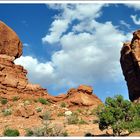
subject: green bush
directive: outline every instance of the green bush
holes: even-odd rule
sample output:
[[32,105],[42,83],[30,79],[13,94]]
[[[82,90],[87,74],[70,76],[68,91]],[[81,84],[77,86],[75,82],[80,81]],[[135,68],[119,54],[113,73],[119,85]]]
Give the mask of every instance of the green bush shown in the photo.
[[135,117],[132,123],[131,122],[132,131],[140,131],[140,103],[138,104],[134,104],[135,110]]
[[4,130],[3,135],[5,136],[9,136],[13,137],[18,136],[20,135],[19,131],[16,129],[12,129],[8,128]]
[[66,131],[62,133],[62,136],[67,137],[68,135],[68,131],[67,133]]
[[30,129],[26,129],[26,133],[25,136],[33,136],[34,133],[33,130]]
[[85,120],[81,119],[80,118],[78,123],[81,124],[88,124]]
[[63,108],[66,107],[66,103],[64,102],[62,102],[60,106]]
[[81,109],[77,109],[78,114],[79,113],[82,113],[82,110]]
[[1,104],[5,105],[6,103],[7,105],[8,100],[6,98],[2,98],[1,100]]
[[113,98],[108,97],[105,102],[105,105],[98,109],[97,114],[99,118],[99,126],[100,130],[104,130],[112,127],[113,133],[116,136],[120,136],[123,131],[128,130],[130,134],[132,132],[134,124],[134,121],[137,115],[136,116],[137,112],[136,107],[129,101],[128,100],[124,100],[122,96],[120,95],[118,95]]
[[50,102],[43,98],[38,98],[38,102],[43,103],[41,104],[49,105],[50,103]]
[[12,100],[15,101],[17,101],[21,98],[18,96],[14,96]]
[[3,109],[2,112],[4,116],[7,116],[12,114],[12,110],[10,109]]
[[96,115],[96,108],[95,108],[91,110],[89,115]]
[[41,107],[37,107],[36,110],[37,112],[41,112],[42,110],[42,108]]

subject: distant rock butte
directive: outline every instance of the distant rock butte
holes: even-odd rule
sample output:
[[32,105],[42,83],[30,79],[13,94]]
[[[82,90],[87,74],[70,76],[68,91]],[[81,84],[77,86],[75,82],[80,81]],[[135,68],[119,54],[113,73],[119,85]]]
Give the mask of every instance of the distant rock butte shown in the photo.
[[[48,94],[47,90],[39,86],[41,85],[33,84],[29,83],[29,82],[26,76],[27,76],[27,70],[25,70],[22,66],[14,64],[14,60],[22,55],[22,44],[15,32],[2,22],[0,20],[0,93],[1,97],[5,97],[11,100],[14,96],[19,95],[23,95],[19,97],[21,98],[25,98],[25,99],[30,97],[33,98],[41,97],[45,98],[54,103],[62,102],[62,101],[67,103],[71,106],[72,105],[82,105],[86,106],[99,105],[101,102],[99,98],[94,94],[93,93],[92,95],[93,91],[92,87],[85,85],[81,85],[76,89],[71,89],[66,93],[68,94],[64,94],[57,96],[52,96]],[[27,113],[27,112],[25,108],[21,108],[17,110],[17,115],[22,115],[27,117],[31,114]]]
[[97,106],[102,103],[100,99],[94,94],[93,95],[93,90],[91,86],[83,85],[81,85],[77,88],[72,88],[66,93],[68,94],[63,94],[59,96],[58,96],[54,99],[56,99],[56,101],[63,102],[67,103],[70,106],[75,106],[73,105],[82,106],[95,106],[93,105]]
[[131,101],[138,102],[140,101],[140,30],[138,30],[133,33],[133,37],[131,41],[132,42],[128,42],[124,43],[121,52],[121,56],[120,61],[123,73],[124,76],[127,83],[129,93],[129,97]]

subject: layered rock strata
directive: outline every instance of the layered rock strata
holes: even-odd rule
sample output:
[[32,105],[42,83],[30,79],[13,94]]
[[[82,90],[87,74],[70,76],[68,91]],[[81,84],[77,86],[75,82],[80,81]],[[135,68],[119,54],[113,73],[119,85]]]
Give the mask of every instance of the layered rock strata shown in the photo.
[[36,85],[29,83],[27,77],[26,78],[27,72],[22,66],[14,64],[14,60],[22,55],[22,44],[15,32],[2,22],[0,22],[0,94],[10,94],[14,95],[18,93],[22,93],[37,94],[43,94],[47,93],[45,90],[38,85]]

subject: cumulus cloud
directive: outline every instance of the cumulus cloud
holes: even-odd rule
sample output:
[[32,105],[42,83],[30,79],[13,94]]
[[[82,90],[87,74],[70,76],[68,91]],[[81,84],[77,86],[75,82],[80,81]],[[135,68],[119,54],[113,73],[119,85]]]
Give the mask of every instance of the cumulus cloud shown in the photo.
[[50,34],[48,34],[43,38],[42,39],[43,43],[46,43],[47,42],[51,44],[54,43],[58,42],[62,34],[67,30],[69,21],[65,20],[60,20],[58,19],[53,22],[49,31],[50,31]]
[[57,87],[64,87],[62,86],[69,87],[76,86],[80,84],[87,84],[91,85],[97,82],[104,81],[119,81],[121,77],[121,71],[119,62],[120,54],[120,50],[123,42],[131,38],[130,34],[126,34],[120,30],[109,21],[102,23],[98,22],[96,19],[101,16],[103,4],[77,4],[75,5],[64,4],[60,5],[50,5],[50,8],[60,11],[52,23],[49,30],[50,32],[46,34],[46,36],[41,40],[45,43],[48,43],[52,44],[58,42],[61,46],[61,50],[54,52],[51,58],[51,60],[44,63],[39,62],[36,58],[32,58],[31,56],[23,56],[16,60],[16,63],[21,64],[29,71],[29,77],[31,81],[36,82],[40,81],[43,85],[53,84]]
[[84,4],[84,8],[83,9],[83,4],[61,4],[63,5],[57,4],[49,4],[50,8],[57,9],[61,10],[62,12],[60,16],[56,16],[56,17],[52,24],[51,23],[51,28],[49,30],[50,33],[46,35],[46,36],[42,38],[43,43],[50,43],[50,44],[54,43],[59,42],[59,40],[62,34],[68,29],[68,25],[72,23],[72,21],[77,20],[84,20],[88,18],[95,18],[99,17],[101,13],[100,10],[102,8],[103,4],[96,4],[96,6],[91,5],[87,4]]
[[[21,56],[21,57],[15,60],[16,65],[17,64],[20,64],[24,66],[28,71],[29,72],[28,75],[30,81],[34,83],[40,83],[45,87],[47,82],[48,85],[49,83],[50,85],[50,81],[51,83],[53,76],[52,78],[52,74],[54,70],[54,69],[51,62],[42,63],[37,60],[37,59],[30,56]],[[44,79],[45,77],[45,81],[46,83],[44,83]]]
[[133,15],[129,16],[131,17],[133,21],[136,25],[140,25],[140,18],[137,18],[137,15]]

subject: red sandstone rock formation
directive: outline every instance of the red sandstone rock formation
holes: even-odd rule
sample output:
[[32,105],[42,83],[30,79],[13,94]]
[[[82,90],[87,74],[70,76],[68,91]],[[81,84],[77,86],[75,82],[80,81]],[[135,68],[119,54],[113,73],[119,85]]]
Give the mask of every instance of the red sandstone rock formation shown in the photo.
[[102,103],[100,99],[94,94],[93,95],[93,91],[92,87],[85,85],[80,85],[77,89],[73,88],[68,91],[67,94],[64,94],[55,98],[59,99],[56,101],[62,102],[60,101],[65,102],[70,106],[76,105],[79,106],[97,106]]
[[40,94],[47,94],[47,92],[42,88],[38,85],[34,85],[28,82],[28,80],[26,76],[27,74],[27,72],[22,66],[14,64],[14,60],[22,55],[22,44],[15,32],[2,22],[0,22],[0,91],[1,95],[4,94],[9,94],[14,95],[20,93]]
[[15,32],[10,28],[4,24],[4,23],[0,21],[0,54],[4,54],[9,56],[17,58],[21,56],[22,54],[22,44]]
[[129,92],[129,97],[131,101],[138,101],[140,97],[140,30],[137,31],[133,33],[133,37],[131,42],[124,43],[124,44],[121,51],[121,56],[120,61],[122,69],[125,79],[126,80]]
[[[0,22],[0,93],[1,97],[5,97],[11,100],[13,96],[18,95],[22,95],[22,99],[32,97],[36,99],[38,96],[47,98],[50,102],[67,102],[70,106],[73,105],[80,105],[86,106],[99,105],[101,102],[95,94],[92,94],[93,90],[92,87],[84,85],[79,86],[77,89],[70,89],[67,94],[60,95],[56,97],[54,97],[48,94],[47,91],[38,85],[33,84],[29,83],[27,77],[26,78],[27,72],[22,66],[14,64],[14,60],[22,55],[22,44],[15,32],[2,22]],[[29,114],[28,109],[23,107],[19,109],[18,109],[16,113],[16,115],[25,116],[23,117],[28,117],[34,113]]]

